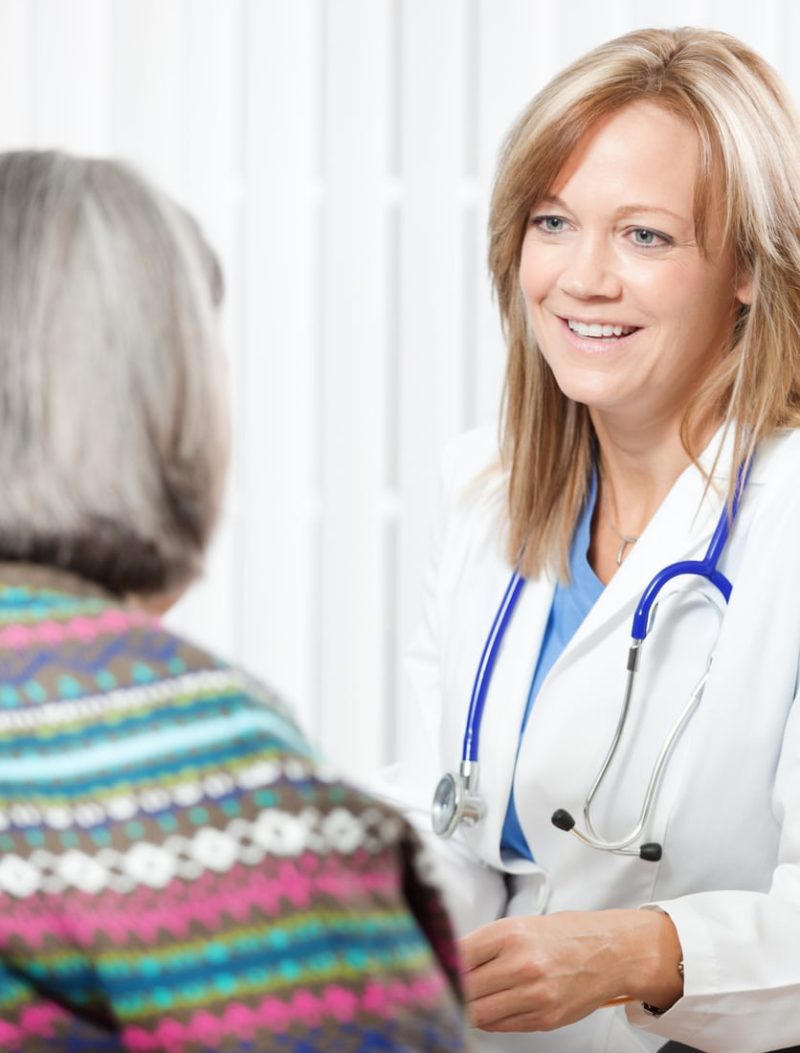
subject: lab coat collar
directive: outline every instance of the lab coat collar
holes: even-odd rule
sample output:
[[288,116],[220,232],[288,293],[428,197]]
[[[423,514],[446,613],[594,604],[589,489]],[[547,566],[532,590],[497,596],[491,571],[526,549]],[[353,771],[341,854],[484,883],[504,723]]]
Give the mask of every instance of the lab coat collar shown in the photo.
[[678,478],[616,573],[604,590],[554,667],[578,658],[617,620],[630,619],[646,586],[663,567],[680,560],[702,558],[725,505],[731,477],[734,437],[732,429],[720,427],[698,459],[699,466],[691,463]]

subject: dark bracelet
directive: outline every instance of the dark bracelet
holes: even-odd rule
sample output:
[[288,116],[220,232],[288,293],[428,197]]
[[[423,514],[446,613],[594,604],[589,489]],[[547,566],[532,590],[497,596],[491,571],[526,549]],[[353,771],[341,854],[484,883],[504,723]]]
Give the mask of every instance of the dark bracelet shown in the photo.
[[[664,1014],[667,1010],[659,1008],[644,1002],[642,1002],[642,1008],[645,1013],[654,1017],[659,1017]],[[683,979],[684,973],[684,963],[682,959],[678,962],[678,972]]]
[[667,1011],[642,1001],[641,1005],[644,1012],[654,1017],[659,1017]]

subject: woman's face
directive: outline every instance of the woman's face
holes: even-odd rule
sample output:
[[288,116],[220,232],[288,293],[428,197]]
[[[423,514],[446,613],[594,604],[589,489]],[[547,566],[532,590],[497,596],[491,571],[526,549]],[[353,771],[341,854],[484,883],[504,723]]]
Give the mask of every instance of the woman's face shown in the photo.
[[539,347],[565,396],[588,406],[595,421],[647,428],[677,426],[704,367],[727,347],[739,302],[748,302],[747,282],[737,282],[733,249],[722,243],[720,217],[710,219],[707,256],[696,242],[693,217],[695,179],[700,149],[696,133],[687,123],[650,102],[632,104],[599,125],[575,150],[546,197],[532,209],[521,255],[520,282]]

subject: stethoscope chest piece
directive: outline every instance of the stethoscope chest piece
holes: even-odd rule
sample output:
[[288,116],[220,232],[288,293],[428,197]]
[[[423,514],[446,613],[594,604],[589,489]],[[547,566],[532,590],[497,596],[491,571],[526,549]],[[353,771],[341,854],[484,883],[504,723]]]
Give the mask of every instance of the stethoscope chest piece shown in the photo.
[[462,761],[457,772],[448,772],[441,777],[435,790],[432,808],[432,824],[435,833],[443,838],[450,838],[462,821],[466,825],[474,825],[484,817],[486,809],[485,804],[478,794],[478,766],[476,762]]

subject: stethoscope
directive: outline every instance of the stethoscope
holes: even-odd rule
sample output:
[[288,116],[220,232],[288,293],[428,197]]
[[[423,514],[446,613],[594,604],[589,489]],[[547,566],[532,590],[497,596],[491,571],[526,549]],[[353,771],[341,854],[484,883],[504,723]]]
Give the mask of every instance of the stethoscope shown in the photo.
[[[577,829],[574,817],[564,809],[558,809],[550,819],[555,826],[572,834],[589,847],[655,862],[662,857],[662,846],[654,841],[630,847],[640,839],[650,820],[663,776],[674,746],[699,704],[709,673],[713,651],[701,677],[693,689],[688,702],[668,733],[652,769],[636,825],[625,837],[610,841],[598,833],[591,816],[592,805],[616,754],[628,718],[643,642],[652,628],[660,594],[667,583],[685,575],[702,577],[717,589],[727,605],[732,589],[731,581],[717,568],[738,511],[748,472],[743,466],[739,469],[731,507],[723,509],[703,560],[679,561],[669,565],[656,574],[644,590],[634,615],[627,661],[627,676],[622,708],[610,746],[584,801],[583,814],[586,832]],[[433,830],[441,837],[449,838],[460,824],[474,825],[486,815],[486,805],[479,792],[478,744],[485,701],[493,672],[504,637],[526,581],[516,569],[512,575],[494,618],[481,655],[472,690],[459,770],[442,775],[435,791],[432,809]]]

